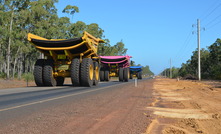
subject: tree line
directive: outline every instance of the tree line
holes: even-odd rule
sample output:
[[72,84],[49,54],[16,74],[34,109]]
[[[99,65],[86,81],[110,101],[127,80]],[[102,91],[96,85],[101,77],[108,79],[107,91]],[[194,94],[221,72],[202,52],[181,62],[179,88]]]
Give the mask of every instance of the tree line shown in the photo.
[[[201,56],[201,75],[202,79],[221,79],[221,40],[219,37],[213,44],[207,47],[207,49],[203,48],[200,50]],[[194,50],[192,55],[190,59],[185,63],[182,63],[181,68],[173,68],[173,78],[180,76],[183,77],[191,77],[196,79],[198,75],[198,50]],[[162,75],[166,75],[168,78],[169,76],[169,68],[167,68],[160,74]]]
[[[98,48],[98,54],[107,56],[112,55],[124,55],[128,52],[126,47],[122,40],[118,42],[112,46],[110,44],[110,40],[105,38],[104,30],[96,23],[87,24],[81,21],[78,21],[74,23],[71,23],[69,17],[58,17],[57,12],[55,5],[59,0],[0,0],[0,64],[0,77],[9,79],[10,78],[21,78],[22,74],[30,72],[33,72],[35,61],[39,58],[41,54],[27,41],[27,34],[32,33],[45,38],[50,39],[65,39],[77,37],[81,37],[83,35],[83,31],[87,31],[95,37],[104,39],[105,43],[100,44]],[[73,15],[80,12],[78,7],[71,5],[67,5],[62,12],[65,14]]]

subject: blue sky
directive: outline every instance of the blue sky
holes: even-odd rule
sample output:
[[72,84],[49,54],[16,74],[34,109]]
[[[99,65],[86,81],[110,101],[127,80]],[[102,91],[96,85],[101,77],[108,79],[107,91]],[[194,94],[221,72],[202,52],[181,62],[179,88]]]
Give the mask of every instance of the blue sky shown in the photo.
[[[149,65],[151,70],[156,74],[158,74],[170,66],[170,58],[172,61],[172,66],[177,67],[181,67],[181,64],[186,62],[191,57],[192,53],[197,47],[196,25],[197,19],[201,19],[201,27],[206,29],[201,31],[201,48],[205,48],[215,42],[216,38],[221,38],[221,0],[60,0],[56,5],[59,17],[66,16],[71,18],[71,22],[82,21],[88,24],[93,23],[97,23],[104,31],[105,38],[110,40],[111,45],[115,45],[119,41],[123,40],[126,48],[128,48],[127,54],[133,57],[131,60],[135,61],[136,64]],[[78,6],[80,11],[72,17],[62,13],[62,11],[67,4]],[[195,34],[191,34],[194,30]]]

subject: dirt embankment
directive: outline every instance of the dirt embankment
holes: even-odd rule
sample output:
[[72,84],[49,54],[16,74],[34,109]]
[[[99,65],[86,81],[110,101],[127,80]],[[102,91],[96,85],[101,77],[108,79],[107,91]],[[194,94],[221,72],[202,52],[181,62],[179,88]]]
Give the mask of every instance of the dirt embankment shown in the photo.
[[[22,80],[15,79],[11,80],[0,79],[0,89],[14,88],[27,87],[36,86],[35,82],[33,81],[28,81],[28,82],[22,79]],[[71,84],[71,80],[70,78],[66,78],[64,84],[68,84],[69,85]]]
[[30,81],[27,83],[26,81],[22,80],[16,80],[18,79],[10,80],[0,79],[0,89],[12,88],[23,87],[32,86],[36,86],[34,82],[35,81]]
[[221,87],[217,86],[217,82],[205,82],[187,81],[183,81],[185,80],[180,81],[168,79],[159,78],[155,80],[153,96],[154,96],[154,102],[149,106],[145,108],[153,112],[151,116],[152,120],[151,124],[147,128],[146,133],[151,134],[157,134],[161,133],[166,134],[196,134],[200,133],[205,134],[221,134]]

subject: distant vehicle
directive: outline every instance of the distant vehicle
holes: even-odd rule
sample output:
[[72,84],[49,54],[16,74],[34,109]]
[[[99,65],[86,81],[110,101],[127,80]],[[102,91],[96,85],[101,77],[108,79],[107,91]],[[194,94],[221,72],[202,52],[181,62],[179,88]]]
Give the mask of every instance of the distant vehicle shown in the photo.
[[138,79],[142,79],[142,66],[130,66],[130,79],[133,79],[133,77],[137,77]]
[[129,65],[130,67],[130,60],[131,56],[100,56],[101,64],[100,77],[100,81],[109,81],[110,79],[110,77],[119,77],[119,81],[123,82],[128,82],[130,74]]

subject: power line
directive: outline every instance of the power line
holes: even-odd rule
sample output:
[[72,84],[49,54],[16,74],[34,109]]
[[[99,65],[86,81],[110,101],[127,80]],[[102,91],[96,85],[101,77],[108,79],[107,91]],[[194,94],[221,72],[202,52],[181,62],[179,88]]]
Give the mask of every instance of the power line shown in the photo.
[[189,48],[189,44],[192,39],[192,36],[191,36],[193,28],[191,28],[191,30],[188,35],[186,39],[183,44],[183,45],[178,52],[175,57],[176,59],[175,58],[174,63],[177,63],[179,59],[180,62],[181,57],[183,60],[183,57],[186,53],[187,48]]
[[208,23],[205,25],[205,27],[211,24],[220,17],[221,17],[221,14],[219,15],[212,20]]
[[[213,10],[210,10],[212,11],[208,13],[205,17],[201,19],[201,23],[203,21],[214,12],[217,8],[221,6],[221,2],[220,4],[216,6]],[[218,1],[220,0],[218,0],[213,4],[214,6],[217,2]]]
[[[181,61],[185,58],[186,53],[187,54],[189,53],[187,52],[194,51],[193,48],[195,49],[195,46],[191,45],[193,46],[189,47],[189,49],[184,50],[180,58],[180,62]],[[191,36],[191,38],[188,43],[191,41],[193,36]]]
[[207,30],[210,29],[216,25],[220,23],[221,23],[221,21],[218,22],[211,26],[207,28]]
[[177,53],[175,57],[179,56],[180,54],[183,50],[184,49],[187,47],[189,39],[190,39],[190,36],[192,32],[192,28],[185,40],[182,46],[178,52]]
[[203,14],[198,18],[204,19],[202,17],[206,18],[204,17],[207,12],[218,3],[219,0],[216,0],[215,2],[211,4],[209,8],[206,8],[208,9],[203,12],[205,13],[201,13]]
[[181,51],[182,53],[183,49],[185,49],[187,47],[188,43],[189,40],[192,32],[192,30],[191,30],[188,35],[186,39],[183,44],[183,48],[181,47],[180,51],[177,53],[176,58],[180,53]]

